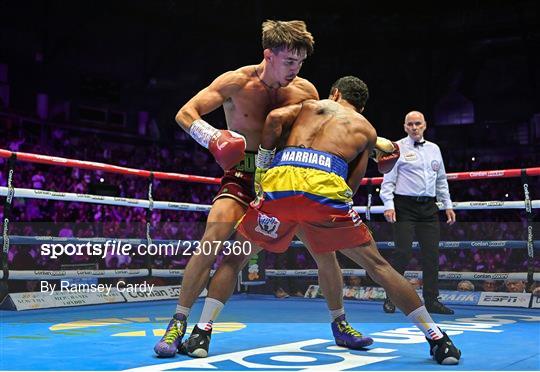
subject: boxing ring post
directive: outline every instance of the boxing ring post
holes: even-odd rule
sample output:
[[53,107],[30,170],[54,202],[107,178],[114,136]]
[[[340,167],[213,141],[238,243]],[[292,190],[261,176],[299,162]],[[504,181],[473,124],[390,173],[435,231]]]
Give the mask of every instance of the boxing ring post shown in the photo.
[[[150,172],[148,183],[148,199],[149,205],[146,211],[145,217],[146,221],[146,234],[147,246],[151,246],[149,245],[152,244],[151,232],[152,228],[152,212],[154,209],[153,190],[154,172]],[[148,276],[151,277],[152,275],[152,260],[149,255],[145,255],[145,261],[147,268],[148,272]]]
[[526,170],[522,168],[521,173],[521,180],[524,192],[525,212],[527,220],[527,250],[528,254],[527,281],[527,286],[530,287],[534,282],[533,278],[534,270],[534,247],[533,220],[532,205],[528,185],[528,178]]
[[3,239],[1,260],[3,276],[0,282],[0,302],[2,302],[4,298],[8,293],[8,285],[9,269],[8,262],[9,240],[9,225],[13,203],[14,192],[13,179],[15,164],[17,157],[17,153],[12,153],[9,157],[7,163],[7,188],[8,190],[4,204],[3,212],[3,226],[2,235]]
[[371,208],[373,204],[372,202],[373,196],[373,186],[370,181],[367,186],[367,193],[368,191],[366,209],[365,213],[365,217],[366,221],[371,221]]

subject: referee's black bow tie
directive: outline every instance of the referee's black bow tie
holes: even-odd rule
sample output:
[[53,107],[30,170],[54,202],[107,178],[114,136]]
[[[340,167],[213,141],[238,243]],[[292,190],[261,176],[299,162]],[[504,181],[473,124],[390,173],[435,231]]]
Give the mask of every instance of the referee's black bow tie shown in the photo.
[[414,142],[414,146],[415,148],[419,146],[423,146],[425,143],[425,141],[420,141],[422,142]]

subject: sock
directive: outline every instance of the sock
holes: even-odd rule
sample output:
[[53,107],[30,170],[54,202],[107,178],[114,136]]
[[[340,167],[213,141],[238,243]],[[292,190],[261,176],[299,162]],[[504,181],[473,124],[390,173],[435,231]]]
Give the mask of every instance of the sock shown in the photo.
[[187,318],[190,312],[190,308],[184,307],[178,304],[177,303],[176,310],[176,314],[182,314]]
[[215,299],[206,297],[205,301],[204,306],[198,323],[197,324],[198,328],[205,331],[211,331],[214,320],[216,319],[223,308],[225,304]]
[[421,306],[407,315],[407,316],[424,334],[428,339],[436,340],[441,339],[443,335],[438,327],[431,317],[427,310],[425,306]]
[[343,315],[345,315],[345,311],[343,307],[342,308],[335,310],[330,310],[331,320],[332,321],[336,320],[339,317]]

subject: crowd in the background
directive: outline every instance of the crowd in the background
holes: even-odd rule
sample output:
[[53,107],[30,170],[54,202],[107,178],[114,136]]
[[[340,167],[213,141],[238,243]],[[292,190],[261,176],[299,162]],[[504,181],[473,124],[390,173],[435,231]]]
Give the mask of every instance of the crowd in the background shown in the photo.
[[[31,135],[27,136],[22,128],[18,128],[0,142],[0,148],[111,164],[133,168],[220,177],[220,170],[208,153],[195,146],[183,133],[179,134],[179,143],[184,142],[184,147],[162,147],[109,142],[94,135],[76,136],[62,129],[53,129],[47,133],[47,140],[33,140]],[[69,202],[15,198],[11,214],[10,234],[28,236],[91,237],[146,238],[147,209]],[[84,194],[91,193],[101,186],[112,187],[116,196],[140,199],[148,199],[148,180],[144,178],[66,167],[35,164],[17,161],[13,182],[15,187]],[[526,217],[522,210],[484,210],[477,211],[457,211],[458,224],[442,228],[443,240],[526,240]],[[441,250],[439,259],[440,271],[522,272],[527,270],[527,249],[507,249],[463,249]],[[40,254],[38,245],[12,245],[9,252],[9,264],[11,269],[56,269],[80,264],[102,269],[119,268],[141,268],[148,266],[147,257],[111,255],[102,260],[86,255],[54,259]],[[197,240],[203,233],[206,213],[200,212],[153,210],[151,214],[151,239]],[[520,179],[498,179],[487,181],[454,182],[450,186],[453,201],[486,200],[523,200],[523,191]],[[199,204],[210,204],[213,196],[218,189],[218,185],[153,180],[153,200],[187,202]],[[304,248],[294,248],[286,256],[266,255],[266,267],[279,269],[301,269],[316,268],[315,262]],[[454,160],[447,157],[447,172],[470,170],[516,168],[515,161],[492,163],[481,160],[470,162]],[[153,267],[168,268],[184,268],[190,256],[169,254],[151,257]],[[376,240],[391,240],[391,227],[378,215],[372,215],[372,220],[368,222]],[[280,281],[275,286],[276,295],[284,298],[288,292],[299,294],[305,289]],[[0,186],[6,186],[7,160],[0,157]],[[356,205],[366,205],[368,188],[354,199]],[[416,252],[407,269],[420,270],[419,256]],[[339,254],[342,268],[355,268],[354,264]],[[372,186],[373,205],[381,205],[376,188]],[[534,194],[535,187],[530,187],[532,199],[540,197]],[[390,257],[390,250],[383,250],[383,255]],[[536,267],[540,267],[540,259],[536,258]],[[532,183],[538,185],[538,180],[531,179]]]

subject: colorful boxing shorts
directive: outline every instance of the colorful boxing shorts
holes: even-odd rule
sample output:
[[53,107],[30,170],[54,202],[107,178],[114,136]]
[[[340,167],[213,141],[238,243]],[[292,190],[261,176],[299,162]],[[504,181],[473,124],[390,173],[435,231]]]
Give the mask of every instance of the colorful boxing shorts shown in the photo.
[[234,199],[246,206],[255,199],[254,185],[255,161],[255,153],[251,152],[246,152],[244,159],[236,166],[229,170],[225,171],[224,175],[221,180],[221,186],[217,194],[212,201],[213,202],[220,198],[226,197]]
[[371,241],[371,234],[357,213],[352,208],[352,192],[346,182],[348,167],[346,162],[339,157],[325,152],[302,148],[287,148],[277,154],[271,167],[264,176],[261,182],[264,193],[263,199],[253,202],[238,225],[238,232],[247,239],[269,251],[279,253],[286,251],[296,234],[316,252],[322,253],[365,245]]

